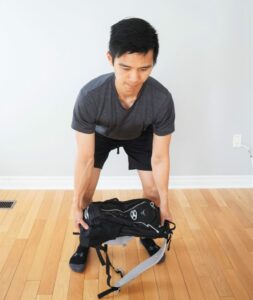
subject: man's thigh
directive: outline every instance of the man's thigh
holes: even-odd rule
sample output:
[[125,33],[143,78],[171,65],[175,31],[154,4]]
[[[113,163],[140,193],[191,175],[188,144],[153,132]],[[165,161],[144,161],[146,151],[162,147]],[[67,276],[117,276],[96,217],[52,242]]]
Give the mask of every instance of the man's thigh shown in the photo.
[[149,129],[144,132],[141,136],[137,138],[132,140],[124,141],[123,144],[124,149],[128,156],[129,164],[129,170],[135,169],[139,170],[150,171],[152,170],[151,163],[152,150],[153,136],[153,131],[151,127]]
[[95,146],[94,163],[94,167],[97,168],[102,169],[105,162],[106,161],[111,150],[117,148],[117,141],[109,138],[97,133],[95,133]]

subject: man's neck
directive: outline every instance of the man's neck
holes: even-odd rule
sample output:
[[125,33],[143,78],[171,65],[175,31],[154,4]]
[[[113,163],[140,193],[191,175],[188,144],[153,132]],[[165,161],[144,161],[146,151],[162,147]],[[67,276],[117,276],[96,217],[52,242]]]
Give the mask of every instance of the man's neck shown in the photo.
[[117,81],[115,81],[115,85],[119,99],[124,102],[132,102],[137,99],[139,93],[141,89],[141,87],[140,87],[135,90],[129,91],[125,90],[119,85],[118,85]]

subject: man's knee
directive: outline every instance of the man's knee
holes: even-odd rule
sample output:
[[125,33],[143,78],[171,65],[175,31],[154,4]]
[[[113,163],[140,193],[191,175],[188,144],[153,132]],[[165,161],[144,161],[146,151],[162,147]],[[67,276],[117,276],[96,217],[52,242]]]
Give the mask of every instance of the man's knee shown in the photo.
[[154,186],[155,187],[150,187],[143,190],[143,196],[148,199],[154,202],[155,202],[155,204],[159,206],[160,202],[160,199],[158,191],[156,187]]
[[86,203],[88,203],[92,201],[94,194],[96,189],[97,183],[98,182],[101,170],[96,168],[94,168],[93,173],[87,188],[83,197],[83,201]]
[[88,189],[85,193],[83,197],[83,201],[86,203],[88,203],[92,201],[94,193],[94,190]]

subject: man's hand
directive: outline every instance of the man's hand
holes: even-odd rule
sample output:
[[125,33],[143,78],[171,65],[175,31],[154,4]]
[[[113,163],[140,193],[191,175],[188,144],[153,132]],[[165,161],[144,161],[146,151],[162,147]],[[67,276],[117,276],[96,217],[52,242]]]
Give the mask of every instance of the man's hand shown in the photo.
[[76,232],[80,232],[80,227],[79,227],[80,225],[85,229],[87,230],[89,228],[88,224],[83,221],[83,209],[79,208],[74,208],[74,224],[75,230]]
[[161,203],[160,208],[161,224],[162,227],[164,225],[164,221],[166,220],[173,221],[172,215],[168,207],[167,203],[163,204],[164,203]]

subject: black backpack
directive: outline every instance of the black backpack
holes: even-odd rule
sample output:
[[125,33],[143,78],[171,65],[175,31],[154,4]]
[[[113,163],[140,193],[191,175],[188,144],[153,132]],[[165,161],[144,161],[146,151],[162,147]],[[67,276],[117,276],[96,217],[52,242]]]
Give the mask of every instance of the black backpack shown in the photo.
[[[121,286],[155,264],[163,255],[166,249],[169,249],[171,236],[175,227],[174,223],[166,221],[164,225],[160,227],[160,209],[150,200],[142,198],[124,201],[120,201],[116,198],[103,201],[93,202],[84,210],[83,217],[84,221],[89,225],[89,229],[85,230],[81,225],[80,230],[80,245],[87,247],[94,247],[96,250],[101,263],[106,266],[107,280],[107,284],[111,288],[101,293],[97,296],[100,298],[114,291],[119,291]],[[125,275],[120,269],[115,269],[112,265],[108,256],[107,249],[107,244],[114,243],[125,244],[130,237],[160,238],[164,238],[164,246],[154,255],[142,263]],[[121,280],[113,285],[110,282],[110,266],[122,276]],[[106,260],[102,257],[101,251],[105,253]]]

